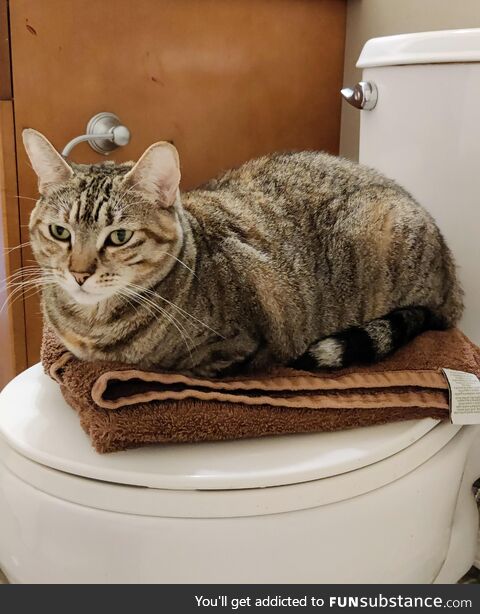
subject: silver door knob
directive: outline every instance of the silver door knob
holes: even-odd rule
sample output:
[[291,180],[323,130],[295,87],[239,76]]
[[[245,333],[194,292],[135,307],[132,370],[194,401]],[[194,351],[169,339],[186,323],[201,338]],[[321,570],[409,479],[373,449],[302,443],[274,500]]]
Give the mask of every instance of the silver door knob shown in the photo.
[[374,82],[360,81],[352,88],[347,87],[341,90],[341,94],[345,100],[355,107],[364,110],[370,110],[375,107],[378,99],[378,92],[377,87]]

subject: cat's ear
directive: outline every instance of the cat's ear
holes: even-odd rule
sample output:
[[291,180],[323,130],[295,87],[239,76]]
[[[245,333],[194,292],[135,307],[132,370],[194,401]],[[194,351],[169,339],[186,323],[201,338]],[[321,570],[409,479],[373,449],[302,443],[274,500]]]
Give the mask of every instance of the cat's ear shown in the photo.
[[70,179],[74,174],[72,169],[62,156],[58,153],[51,143],[38,131],[31,129],[24,129],[22,134],[24,145],[32,166],[38,177],[38,190],[42,194],[51,187],[64,183]]
[[167,142],[158,142],[149,147],[130,171],[125,175],[125,183],[132,188],[147,194],[164,207],[171,207],[175,202],[181,176],[180,172],[178,152],[174,146]]

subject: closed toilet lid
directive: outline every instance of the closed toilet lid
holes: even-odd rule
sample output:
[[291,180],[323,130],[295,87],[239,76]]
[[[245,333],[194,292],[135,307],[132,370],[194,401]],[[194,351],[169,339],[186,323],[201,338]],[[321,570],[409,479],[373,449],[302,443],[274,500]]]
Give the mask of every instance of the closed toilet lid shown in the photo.
[[191,444],[167,444],[102,455],[98,454],[92,447],[89,439],[82,429],[77,415],[64,401],[57,383],[44,374],[41,365],[35,365],[15,378],[0,394],[0,433],[7,445],[26,458],[51,468],[79,476],[104,481],[163,489],[240,489],[294,484],[329,477],[357,469],[382,460],[406,448],[423,437],[437,425],[438,421],[431,419],[417,420],[331,433],[296,435],[237,441]]

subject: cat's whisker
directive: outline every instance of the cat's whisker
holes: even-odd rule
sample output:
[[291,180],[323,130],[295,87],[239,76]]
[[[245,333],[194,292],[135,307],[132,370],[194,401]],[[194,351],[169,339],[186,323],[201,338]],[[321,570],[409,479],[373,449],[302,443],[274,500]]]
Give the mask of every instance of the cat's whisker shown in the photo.
[[144,298],[140,299],[132,294],[130,294],[137,302],[153,316],[157,313],[167,318],[171,323],[178,331],[186,347],[192,361],[193,361],[192,352],[191,348],[187,340],[187,337],[182,330],[178,322],[175,318],[171,317],[167,312],[158,306],[145,302]]
[[8,293],[5,300],[0,309],[0,313],[2,312],[4,308],[8,303],[9,301],[13,301],[13,298],[17,296],[18,295],[22,296],[23,294],[23,287],[21,288],[16,288]]
[[127,292],[131,297],[146,308],[150,307],[156,312],[167,318],[180,334],[184,342],[192,360],[192,355],[191,348],[188,343],[187,338],[193,343],[192,338],[187,334],[185,329],[179,321],[174,316],[152,301],[144,296],[143,296],[136,291],[128,287],[124,287],[123,290]]
[[0,289],[2,292],[7,291],[12,291],[20,287],[26,287],[27,285],[31,285],[37,282],[39,280],[35,279],[31,279],[33,280],[14,282],[10,283],[6,286],[2,286]]
[[41,277],[28,279],[29,280],[17,281],[11,282],[5,286],[2,286],[0,289],[2,292],[6,291],[10,292],[19,288],[24,288],[28,286],[35,285],[43,282],[44,281],[53,282],[57,281],[55,277],[49,278],[42,276]]
[[120,296],[125,299],[129,306],[133,309],[134,309],[135,313],[138,314],[138,308],[130,299],[127,294],[123,294],[122,291],[120,291],[116,294],[119,296]]
[[40,291],[43,287],[53,282],[42,279],[43,280],[36,280],[31,283],[27,283],[15,288],[10,292],[0,308],[0,312],[1,314],[8,305],[11,307],[20,297],[29,298],[25,296],[25,289],[30,290],[32,289],[32,286],[36,288],[36,291]]
[[[149,305],[142,303],[134,298],[132,294],[128,294],[127,292],[123,291],[118,291],[118,296],[120,296],[127,301],[130,306],[135,310],[136,315],[139,315],[139,309],[142,308],[146,310],[151,316],[156,317],[156,313]],[[130,301],[131,298],[134,302]]]
[[128,284],[133,287],[150,295],[160,299],[179,311],[183,315],[186,317],[189,317],[220,337],[224,339],[225,337],[205,323],[192,314],[165,298],[163,296],[156,292],[147,288],[143,288],[143,287],[136,284]]
[[[134,293],[134,295],[139,297],[145,304],[147,304],[163,315],[164,315],[179,326],[180,326],[185,334],[187,334],[186,330],[182,323],[177,320],[174,315],[167,312],[167,311],[148,298],[143,296],[139,293],[134,290],[130,291]],[[192,340],[190,336],[188,337]]]
[[28,278],[35,274],[43,274],[46,270],[48,274],[53,274],[50,272],[54,269],[48,269],[45,267],[41,268],[37,266],[32,265],[20,268],[10,275],[1,280],[2,284],[3,283],[16,280],[20,278]]
[[34,268],[38,271],[40,271],[40,269],[38,266],[30,265],[27,267],[21,267],[15,270],[10,276],[21,274],[27,274],[29,271],[30,270]]
[[[18,288],[13,292],[10,293],[0,309],[0,313],[8,306],[12,307],[14,303],[21,299],[25,300],[32,297],[40,291],[40,290],[51,282],[44,282],[46,283],[32,285],[26,288]],[[34,292],[32,293],[32,289]]]
[[34,198],[17,194],[8,194],[7,192],[6,196],[9,197],[13,198],[30,200],[36,202],[38,201],[38,198]]
[[34,283],[45,278],[44,276],[38,276],[38,277],[26,279],[27,280],[14,280],[1,287],[2,291],[8,289],[23,285]]
[[[39,270],[43,269],[37,264],[33,264],[35,265],[26,265],[18,268],[17,270],[19,271],[27,269],[30,267],[34,267]],[[43,267],[43,268],[47,268],[48,267]]]
[[[154,296],[156,297],[154,298],[159,298],[160,296],[150,290],[136,284],[129,283],[128,282],[127,287],[132,289],[140,295],[147,294]],[[152,298],[144,297],[147,300],[158,308],[163,310],[163,308],[152,300]],[[176,306],[172,304],[173,307],[177,307]],[[172,317],[174,317],[172,313]]]
[[8,308],[12,308],[13,306],[19,299],[24,297],[23,293],[18,294],[20,295],[16,295],[10,294],[1,306],[0,309],[0,313],[1,315],[4,311],[4,310]]
[[[29,288],[23,295],[23,300],[27,300],[34,297],[35,296],[40,292],[42,288],[40,287],[37,287],[33,288]],[[18,295],[10,305],[10,308],[19,300],[21,299],[22,295]],[[38,314],[41,315],[41,313]]]
[[0,285],[2,287],[6,287],[10,284],[24,280],[28,280],[32,278],[32,276],[37,275],[37,276],[41,273],[37,271],[33,271],[29,273],[14,274],[5,278],[1,280]]
[[184,267],[188,270],[198,279],[198,277],[191,267],[190,267],[187,265],[180,259],[172,254],[168,252],[163,252],[164,254],[173,258],[174,259]]
[[28,278],[34,275],[53,275],[57,273],[52,273],[53,269],[47,270],[41,269],[37,267],[33,267],[27,268],[23,267],[10,275],[6,277],[1,280],[3,282],[8,282],[8,281],[23,277]]
[[3,248],[4,254],[8,254],[14,251],[14,250],[21,249],[29,245],[31,245],[31,243],[32,242],[28,241],[10,248]]

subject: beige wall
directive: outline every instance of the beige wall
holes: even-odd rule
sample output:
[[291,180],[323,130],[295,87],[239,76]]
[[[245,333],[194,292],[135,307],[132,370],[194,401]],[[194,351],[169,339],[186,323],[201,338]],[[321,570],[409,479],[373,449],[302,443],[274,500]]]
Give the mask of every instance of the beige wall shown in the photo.
[[[344,85],[352,85],[361,78],[361,70],[354,68],[363,45],[369,38],[402,33],[447,29],[480,27],[480,0],[348,0],[347,26],[344,73]],[[340,154],[353,159],[358,159],[359,118],[360,112],[344,102],[342,109],[340,147]]]

